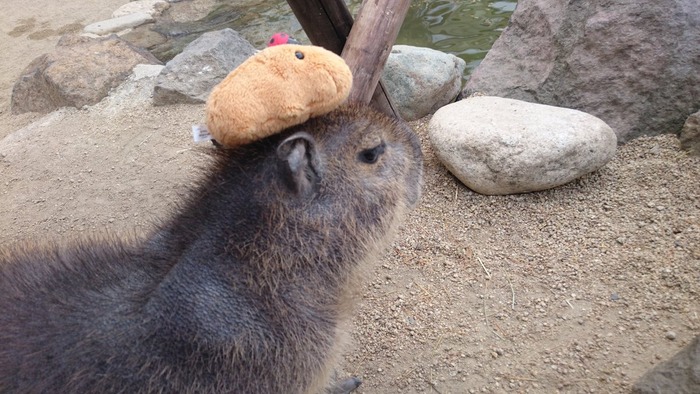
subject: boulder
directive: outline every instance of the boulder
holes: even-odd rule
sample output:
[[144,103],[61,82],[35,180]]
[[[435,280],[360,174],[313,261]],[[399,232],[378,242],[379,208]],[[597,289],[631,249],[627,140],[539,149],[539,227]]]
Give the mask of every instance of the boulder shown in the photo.
[[681,149],[685,150],[691,155],[700,156],[700,111],[698,111],[689,116],[686,120],[679,137]]
[[222,30],[205,33],[188,45],[183,51],[168,62],[156,81],[153,97],[153,105],[163,105],[181,103],[204,103],[213,87],[229,74],[234,69],[249,57],[255,53],[256,49],[246,40],[235,31],[227,28]]
[[655,135],[680,131],[686,117],[700,107],[700,14],[697,0],[656,0],[622,1],[594,0],[588,1],[520,0],[507,27],[467,82],[464,93],[466,97],[473,92],[577,109],[599,117],[614,129],[621,143],[642,135]]
[[471,189],[479,193],[490,195],[514,194],[542,190],[562,185],[603,166],[613,157],[617,146],[616,136],[612,129],[601,120],[591,115],[575,110],[495,97],[472,97],[445,106],[438,110],[429,122],[429,136],[438,158],[458,179]]
[[25,69],[13,87],[11,99],[12,113],[37,112],[46,113],[65,106],[80,107],[97,103],[108,94],[111,89],[117,86],[128,77],[136,64],[160,64],[158,60],[145,50],[136,47],[113,35],[109,37],[96,39],[76,36],[65,36],[60,39],[54,51],[36,58]]
[[453,55],[428,48],[399,45],[395,45],[389,56],[383,72],[383,82],[400,114],[407,121],[416,120],[434,112],[439,108],[453,101],[460,92],[464,73],[466,65],[465,61]]
[[636,394],[662,394],[666,393],[683,394],[691,394],[700,393],[700,336],[696,336],[693,341],[670,359],[659,364],[646,373],[637,381],[633,387],[632,392]]

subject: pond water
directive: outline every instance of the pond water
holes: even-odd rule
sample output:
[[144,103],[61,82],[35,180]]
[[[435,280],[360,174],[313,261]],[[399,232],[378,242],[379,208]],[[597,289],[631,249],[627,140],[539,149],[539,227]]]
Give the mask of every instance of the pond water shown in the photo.
[[403,44],[427,47],[453,54],[465,60],[468,74],[479,64],[507,24],[510,16],[515,9],[516,1],[456,0],[423,0],[412,2],[397,39],[397,44]]
[[[509,18],[516,6],[517,1],[459,0],[412,0],[409,10],[401,29],[396,44],[402,44],[427,47],[453,54],[465,60],[467,64],[467,76],[478,65],[507,24]],[[307,39],[286,1],[282,0],[219,0],[216,7],[207,18],[192,23],[196,25],[178,26],[174,30],[199,31],[215,30],[225,27],[230,27],[238,31],[257,48],[263,48],[271,34],[277,31],[285,31],[307,43]],[[351,13],[355,16],[362,5],[362,0],[346,0]]]

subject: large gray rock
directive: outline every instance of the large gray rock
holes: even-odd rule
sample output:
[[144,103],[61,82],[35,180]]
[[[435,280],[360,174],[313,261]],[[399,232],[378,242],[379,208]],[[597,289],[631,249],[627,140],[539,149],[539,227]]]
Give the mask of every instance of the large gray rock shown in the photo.
[[461,181],[472,190],[482,194],[497,195],[520,193],[542,190],[562,185],[604,166],[615,154],[617,143],[615,133],[601,120],[591,115],[575,110],[495,97],[472,97],[443,107],[436,112],[429,124],[430,140],[440,161]]
[[465,95],[474,92],[578,109],[599,117],[614,129],[621,143],[642,135],[654,135],[680,131],[686,117],[700,107],[700,16],[697,0],[579,1],[537,0],[520,0],[507,28],[496,42],[466,84]]
[[204,34],[192,42],[179,54],[169,61],[157,79],[153,96],[153,105],[163,105],[181,103],[205,103],[212,88],[228,75],[231,71],[256,52],[255,48],[246,40],[235,31],[227,28],[222,30],[210,32]]
[[680,394],[695,394],[700,393],[700,336],[696,336],[693,341],[670,359],[656,366],[641,377],[634,385],[632,392],[636,394],[663,394],[667,393]]
[[65,106],[80,107],[97,103],[108,94],[111,89],[117,86],[128,77],[136,64],[160,64],[158,60],[145,50],[136,47],[113,35],[109,37],[95,39],[76,36],[64,36],[58,43],[54,52],[37,57],[27,66],[14,86],[11,99],[12,113],[37,112],[46,113]]
[[681,149],[686,150],[691,155],[700,156],[700,111],[698,111],[689,116],[686,121],[679,137]]
[[383,81],[402,118],[409,121],[418,119],[435,112],[439,108],[453,101],[461,90],[462,80],[466,66],[465,61],[453,55],[428,48],[399,45],[395,45],[388,59],[383,72]]

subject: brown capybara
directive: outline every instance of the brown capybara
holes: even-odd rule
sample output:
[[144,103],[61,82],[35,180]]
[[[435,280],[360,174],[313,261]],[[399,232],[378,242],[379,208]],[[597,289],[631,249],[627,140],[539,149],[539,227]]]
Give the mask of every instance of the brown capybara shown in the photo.
[[422,157],[418,139],[407,126],[364,107],[345,107],[256,142],[233,149],[218,149],[216,162],[174,214],[141,240],[121,240],[111,237],[75,242],[68,246],[38,246],[29,244],[0,252],[0,393],[317,393],[326,390],[344,342],[344,325],[350,318],[353,294],[361,287],[358,281],[363,266],[381,256],[399,222],[418,201],[422,182]]

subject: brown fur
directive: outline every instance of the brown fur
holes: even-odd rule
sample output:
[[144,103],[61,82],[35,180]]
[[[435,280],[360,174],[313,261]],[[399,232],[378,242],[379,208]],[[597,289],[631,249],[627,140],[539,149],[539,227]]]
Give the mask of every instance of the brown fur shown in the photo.
[[342,348],[357,281],[363,266],[378,256],[406,211],[415,205],[421,192],[422,158],[416,136],[405,126],[365,108],[341,109],[258,142],[231,150],[221,150],[216,165],[178,210],[144,240],[105,239],[40,250],[29,246],[22,251],[0,253],[0,392],[289,393],[314,393],[323,391]]

